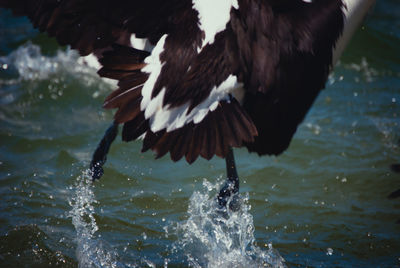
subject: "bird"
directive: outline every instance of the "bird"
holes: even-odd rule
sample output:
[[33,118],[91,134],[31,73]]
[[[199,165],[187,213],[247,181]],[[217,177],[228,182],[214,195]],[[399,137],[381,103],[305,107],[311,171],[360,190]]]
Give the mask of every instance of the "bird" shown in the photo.
[[36,28],[54,38],[62,45],[68,45],[82,56],[94,56],[100,64],[99,76],[119,81],[117,88],[104,100],[103,108],[116,110],[112,124],[105,133],[94,153],[90,166],[93,181],[101,178],[110,146],[118,134],[118,129],[122,124],[122,140],[126,142],[142,140],[142,152],[152,150],[157,158],[167,155],[175,162],[183,158],[190,164],[200,157],[209,160],[216,155],[226,160],[227,178],[217,197],[218,203],[223,209],[239,191],[239,177],[237,172],[232,148],[246,147],[249,152],[261,155],[279,155],[288,148],[294,134],[318,95],[325,86],[329,74],[344,48],[375,0],[139,0],[0,0],[0,7],[11,9],[14,15],[27,16]]

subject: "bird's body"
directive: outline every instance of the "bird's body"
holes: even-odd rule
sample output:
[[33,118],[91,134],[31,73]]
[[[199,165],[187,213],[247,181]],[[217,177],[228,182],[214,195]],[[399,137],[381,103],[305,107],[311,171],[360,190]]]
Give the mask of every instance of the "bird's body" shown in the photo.
[[125,142],[143,138],[143,151],[153,150],[158,158],[168,153],[175,162],[184,157],[190,164],[200,156],[210,160],[215,155],[225,158],[231,154],[231,148],[244,146],[260,155],[281,153],[287,148],[299,124],[303,119],[320,91],[324,86],[333,64],[364,15],[374,0],[249,0],[150,0],[146,1],[100,0],[0,0],[0,6],[11,8],[16,14],[27,15],[36,27],[54,37],[62,44],[69,44],[83,56],[93,54],[97,56],[101,65],[100,76],[118,80],[118,88],[107,97],[103,107],[117,109],[113,126],[95,154],[94,165],[103,163],[118,124],[123,124],[122,138]]

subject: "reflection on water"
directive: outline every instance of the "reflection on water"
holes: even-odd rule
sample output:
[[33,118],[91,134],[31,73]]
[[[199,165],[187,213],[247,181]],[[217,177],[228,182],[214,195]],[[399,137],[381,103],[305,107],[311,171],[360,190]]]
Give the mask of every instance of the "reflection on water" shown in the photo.
[[0,237],[0,258],[2,262],[1,267],[26,267],[27,264],[38,267],[53,267],[57,266],[70,267],[74,267],[74,262],[71,258],[64,256],[62,252],[58,251],[54,251],[46,245],[46,240],[49,239],[47,235],[35,225],[23,225],[15,228],[3,236]]

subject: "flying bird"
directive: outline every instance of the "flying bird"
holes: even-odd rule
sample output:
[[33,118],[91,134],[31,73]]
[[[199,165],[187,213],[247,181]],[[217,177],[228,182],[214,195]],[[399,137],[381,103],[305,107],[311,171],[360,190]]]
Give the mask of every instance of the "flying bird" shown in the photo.
[[230,198],[239,191],[239,180],[232,151],[232,147],[246,147],[248,151],[263,155],[278,155],[287,149],[294,134],[319,93],[324,88],[328,75],[343,49],[375,0],[141,0],[0,0],[0,7],[11,8],[14,14],[27,16],[35,27],[53,37],[62,45],[68,45],[79,52],[81,56],[94,55],[100,63],[98,74],[102,77],[118,80],[118,87],[105,100],[104,109],[116,109],[113,123],[106,132],[93,156],[91,167],[93,179],[100,179],[109,148],[117,135],[118,126],[122,125],[122,139],[127,142],[142,139],[143,144],[142,151],[153,150],[157,159],[169,153],[173,162],[185,158],[188,163],[193,163],[199,156],[209,160],[215,155],[226,159],[227,171],[227,181],[218,194],[218,203],[224,208]]

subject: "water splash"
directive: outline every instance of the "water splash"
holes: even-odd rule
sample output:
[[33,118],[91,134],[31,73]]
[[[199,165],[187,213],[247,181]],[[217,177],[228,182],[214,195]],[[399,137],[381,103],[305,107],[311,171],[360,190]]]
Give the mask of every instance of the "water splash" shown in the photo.
[[377,129],[382,136],[381,141],[382,139],[382,143],[385,147],[394,151],[396,151],[399,149],[400,145],[399,135],[400,131],[400,126],[397,122],[396,118],[394,119],[387,117],[388,118],[372,116],[368,116],[369,120],[370,119]]
[[190,199],[188,211],[188,218],[185,222],[178,223],[174,230],[177,234],[178,240],[176,248],[183,251],[191,267],[286,267],[285,261],[279,254],[270,243],[268,251],[263,250],[255,245],[253,217],[250,213],[251,206],[247,203],[249,199],[248,194],[239,196],[240,208],[237,212],[229,210],[228,211],[219,209],[216,200],[216,192],[220,187],[220,183],[212,184],[205,179],[203,183],[204,189],[202,192],[194,192]]
[[117,252],[110,247],[106,242],[98,238],[95,234],[98,230],[98,227],[94,216],[95,214],[95,210],[93,205],[97,203],[92,187],[92,180],[89,174],[89,171],[85,171],[77,179],[74,188],[75,196],[68,202],[72,208],[68,215],[68,216],[72,218],[72,222],[76,230],[77,249],[76,251],[79,267],[122,267],[117,261],[118,256]]
[[[356,63],[346,64],[344,67],[348,69],[353,70],[359,73],[366,82],[373,82],[377,77],[381,75],[378,70],[370,66],[370,65],[365,57],[362,57],[360,63]],[[359,78],[355,76],[355,81],[359,83]]]
[[[73,74],[77,76],[84,81],[87,85],[91,85],[99,80],[98,76],[95,72],[101,67],[94,56],[80,57],[78,53],[74,50],[69,49],[63,50],[58,50],[54,56],[50,56],[42,54],[41,48],[37,45],[27,42],[27,43],[19,47],[7,56],[0,57],[0,71],[18,74],[18,78],[2,79],[0,80],[0,84],[16,84],[25,81],[46,80],[61,72],[65,72]],[[110,79],[102,79],[113,86],[117,83]]]

